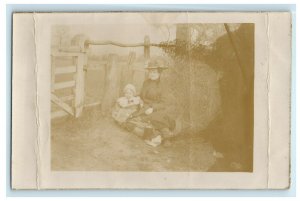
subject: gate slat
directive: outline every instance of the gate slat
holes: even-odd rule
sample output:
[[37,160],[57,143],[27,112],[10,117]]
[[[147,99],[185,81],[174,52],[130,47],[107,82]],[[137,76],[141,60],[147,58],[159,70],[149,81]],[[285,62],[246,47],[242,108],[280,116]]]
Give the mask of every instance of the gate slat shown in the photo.
[[53,119],[66,116],[70,114],[68,113],[63,110],[57,110],[59,111],[51,112],[51,119]]
[[52,101],[59,106],[64,110],[70,114],[74,116],[74,112],[72,108],[67,104],[65,103],[56,96],[57,95],[51,94],[51,101]]
[[74,92],[75,97],[74,101],[75,111],[75,117],[79,117],[82,112],[84,104],[84,89],[85,91],[84,82],[84,67],[86,64],[87,59],[86,55],[81,55],[83,56],[79,56],[77,60],[77,70],[78,70],[75,77],[76,82],[75,93]]
[[64,52],[56,51],[52,51],[51,55],[57,57],[75,57],[83,55],[85,55],[85,53],[77,52]]
[[56,67],[55,70],[55,74],[62,74],[75,73],[76,71],[76,66],[68,66],[64,67]]
[[63,101],[68,101],[73,100],[75,96],[73,95],[68,95],[70,96],[58,97]]
[[54,84],[54,88],[55,90],[67,88],[74,87],[75,86],[75,82],[73,79],[72,81],[62,82],[56,83]]

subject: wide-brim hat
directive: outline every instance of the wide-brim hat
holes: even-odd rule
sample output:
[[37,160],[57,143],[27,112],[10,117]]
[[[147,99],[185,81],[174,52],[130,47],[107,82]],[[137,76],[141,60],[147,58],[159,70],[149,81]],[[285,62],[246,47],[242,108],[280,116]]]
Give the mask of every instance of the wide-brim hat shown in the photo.
[[149,70],[153,69],[157,69],[161,71],[164,70],[168,69],[169,68],[162,63],[162,62],[155,61],[151,61],[146,65],[145,69]]

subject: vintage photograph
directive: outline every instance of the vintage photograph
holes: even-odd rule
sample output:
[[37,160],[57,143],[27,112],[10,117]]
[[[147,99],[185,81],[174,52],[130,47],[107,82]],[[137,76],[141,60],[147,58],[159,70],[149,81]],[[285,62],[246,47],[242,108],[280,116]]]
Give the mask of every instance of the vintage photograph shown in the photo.
[[115,24],[57,24],[51,26],[51,98],[51,171],[129,171],[152,172],[253,172],[254,100],[254,23],[225,23],[123,24],[116,21]]
[[91,12],[73,13],[13,13],[12,58],[12,137],[11,171],[12,189],[288,189],[291,183],[291,125],[290,114],[291,94],[292,18],[290,12]]

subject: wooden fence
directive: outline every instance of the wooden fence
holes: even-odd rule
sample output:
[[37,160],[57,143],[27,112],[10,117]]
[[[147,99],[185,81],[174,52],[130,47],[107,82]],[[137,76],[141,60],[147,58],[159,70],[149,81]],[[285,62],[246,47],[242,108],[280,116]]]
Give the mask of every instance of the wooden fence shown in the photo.
[[[101,104],[102,113],[106,115],[110,113],[111,106],[115,99],[119,94],[121,86],[125,83],[129,83],[132,81],[135,71],[145,70],[141,68],[134,68],[133,66],[136,56],[134,52],[131,51],[126,62],[125,69],[126,73],[122,73],[117,62],[117,56],[112,54],[109,57],[107,61],[99,62],[99,65],[91,67],[87,65],[87,51],[90,45],[112,45],[120,47],[144,47],[144,58],[145,62],[148,62],[150,58],[150,46],[159,46],[159,44],[152,44],[149,37],[145,36],[143,43],[129,44],[125,44],[112,41],[98,41],[88,40],[83,37],[77,37],[75,41],[72,41],[72,46],[68,47],[60,48],[57,50],[53,50],[51,54],[51,69],[52,73],[51,84],[51,101],[59,107],[59,110],[52,112],[51,117],[52,119],[68,115],[79,117],[81,114],[84,106],[88,106]],[[85,104],[85,75],[87,71],[104,69],[105,69],[105,80],[104,93],[102,101],[98,101],[93,103]],[[69,66],[58,66],[56,60],[60,57],[68,57],[73,60],[73,64]],[[56,77],[63,74],[68,74],[73,75],[73,79],[68,81],[57,82]],[[71,95],[63,96],[57,96],[56,91],[67,88],[71,88],[73,93]]]

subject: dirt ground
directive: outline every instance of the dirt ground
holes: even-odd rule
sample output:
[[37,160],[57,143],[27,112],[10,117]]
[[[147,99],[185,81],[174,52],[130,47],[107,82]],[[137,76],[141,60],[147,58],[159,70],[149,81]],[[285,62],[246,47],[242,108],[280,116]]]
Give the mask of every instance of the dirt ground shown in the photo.
[[116,125],[111,118],[102,117],[99,105],[94,107],[85,108],[82,116],[76,119],[69,117],[58,119],[52,121],[51,136],[51,160],[52,170],[61,171],[209,171],[210,168],[215,165],[217,160],[216,153],[212,145],[200,136],[194,136],[184,133],[173,139],[169,147],[160,146],[155,148],[145,144],[143,140],[137,136],[122,129]]

